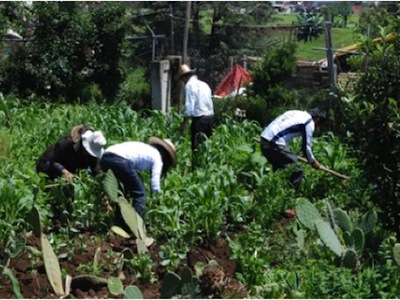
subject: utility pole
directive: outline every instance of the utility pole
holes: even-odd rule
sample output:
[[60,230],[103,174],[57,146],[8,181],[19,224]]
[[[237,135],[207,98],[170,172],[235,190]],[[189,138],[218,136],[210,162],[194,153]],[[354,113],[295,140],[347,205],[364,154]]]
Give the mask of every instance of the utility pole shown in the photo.
[[[182,64],[186,64],[188,63],[187,54],[188,42],[189,28],[191,12],[191,1],[187,1],[186,6],[185,22],[184,27],[183,45]],[[184,89],[184,85],[181,81],[181,91],[179,95],[179,99],[178,110],[180,113],[183,108]]]
[[332,27],[331,18],[330,14],[326,14],[328,15],[325,15],[325,21],[324,23],[325,31],[326,49],[327,53],[328,71],[330,90],[330,92],[334,92],[335,82],[335,78],[334,61],[332,47],[332,40],[331,31]]
[[189,29],[191,10],[191,1],[187,1],[186,6],[185,22],[184,27],[183,47],[183,54],[182,63],[187,63],[187,53],[188,41]]
[[174,28],[173,13],[173,9],[171,4],[169,8],[170,10],[170,16],[171,20],[170,22],[171,38],[171,54],[175,55],[174,42]]
[[[336,78],[335,70],[333,54],[332,45],[332,39],[331,32],[332,26],[331,17],[330,13],[325,15],[325,20],[324,25],[325,29],[326,49],[328,66],[329,86],[328,109],[328,113],[329,115],[332,111],[332,98],[334,97],[335,93],[335,76]],[[328,124],[331,130],[332,125],[330,121],[329,123],[331,124]]]

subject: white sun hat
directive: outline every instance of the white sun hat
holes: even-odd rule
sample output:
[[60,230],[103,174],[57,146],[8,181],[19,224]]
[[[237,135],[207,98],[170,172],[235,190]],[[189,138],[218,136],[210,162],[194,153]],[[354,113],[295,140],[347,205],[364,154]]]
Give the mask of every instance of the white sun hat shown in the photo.
[[82,144],[83,146],[90,155],[94,157],[99,158],[101,157],[104,151],[104,147],[107,143],[105,138],[101,132],[99,131],[95,131],[87,130],[82,136]]

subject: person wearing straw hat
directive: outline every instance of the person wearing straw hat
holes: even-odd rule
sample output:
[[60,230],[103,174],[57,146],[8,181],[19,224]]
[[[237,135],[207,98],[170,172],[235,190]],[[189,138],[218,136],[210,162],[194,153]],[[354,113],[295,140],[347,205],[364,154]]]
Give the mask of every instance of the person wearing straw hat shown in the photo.
[[[297,137],[302,137],[302,150],[307,160],[314,169],[319,169],[320,165],[314,156],[311,148],[312,138],[316,125],[320,124],[326,120],[326,113],[317,107],[309,111],[293,110],[287,111],[271,122],[261,133],[261,150],[264,156],[273,167],[274,171],[287,168],[290,164],[298,162],[298,157],[287,148],[287,143]],[[301,167],[296,167],[290,177],[290,181],[293,187],[297,189],[302,181],[303,175],[303,171]]]
[[206,82],[199,80],[195,74],[197,69],[190,69],[188,65],[184,64],[180,66],[179,74],[179,78],[185,85],[184,93],[185,95],[185,100],[184,119],[179,128],[179,132],[183,132],[190,118],[191,120],[191,143],[192,151],[195,152],[204,140],[204,136],[209,138],[212,134],[214,111],[212,97],[212,92],[209,86]]
[[137,172],[139,170],[151,170],[151,190],[154,192],[161,192],[160,181],[161,177],[166,175],[167,171],[172,167],[175,167],[177,162],[175,145],[168,139],[161,139],[157,137],[150,137],[149,142],[147,143],[136,141],[128,141],[113,145],[107,148],[102,157],[100,163],[101,169],[105,172],[111,169],[116,177],[123,185],[125,190],[131,195],[134,200],[134,207],[137,213],[144,219],[145,214],[145,188]]
[[106,139],[100,131],[94,131],[91,127],[81,124],[73,127],[69,134],[61,138],[44,152],[36,162],[36,169],[38,173],[44,173],[51,180],[62,176],[71,181],[74,179],[77,170],[89,168],[93,175],[99,173],[100,169],[98,163],[98,161],[104,151],[104,147],[106,144]]

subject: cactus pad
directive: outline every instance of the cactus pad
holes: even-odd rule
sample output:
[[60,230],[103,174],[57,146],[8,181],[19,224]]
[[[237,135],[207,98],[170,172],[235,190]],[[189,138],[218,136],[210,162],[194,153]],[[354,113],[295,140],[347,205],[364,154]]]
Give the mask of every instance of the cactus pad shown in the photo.
[[124,294],[124,299],[144,299],[143,295],[139,288],[136,286],[129,286],[125,289]]
[[341,231],[347,231],[351,233],[353,230],[353,226],[349,217],[347,213],[343,210],[339,208],[333,211],[336,224],[343,230]]
[[339,256],[341,255],[343,250],[340,242],[334,231],[327,223],[322,220],[319,220],[315,222],[315,226],[321,239],[326,247],[327,247],[337,255]]
[[297,216],[297,217],[301,224],[310,229],[315,230],[315,228],[314,223],[318,220],[322,220],[322,218],[319,212],[316,208],[312,203],[305,199],[303,203],[296,205],[295,209]]

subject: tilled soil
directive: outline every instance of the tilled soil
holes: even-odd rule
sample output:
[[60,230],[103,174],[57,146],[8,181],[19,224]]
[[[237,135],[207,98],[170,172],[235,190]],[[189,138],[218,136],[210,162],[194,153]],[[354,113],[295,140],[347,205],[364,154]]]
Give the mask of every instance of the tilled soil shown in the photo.
[[[62,276],[64,280],[67,274],[73,277],[84,274],[91,274],[89,270],[82,270],[79,266],[92,264],[96,251],[100,246],[99,264],[100,268],[95,276],[106,278],[117,276],[115,268],[115,257],[111,259],[112,254],[118,253],[127,248],[131,249],[133,253],[137,253],[135,239],[125,239],[116,235],[108,235],[104,241],[94,242],[100,240],[91,238],[96,233],[87,232],[78,237],[74,244],[82,245],[82,239],[86,242],[84,248],[73,247],[73,251],[66,249],[67,255],[59,259]],[[10,260],[9,266],[19,283],[21,293],[24,298],[39,298],[43,299],[60,298],[55,294],[47,276],[43,261],[37,254],[33,254],[32,250],[26,250]],[[187,266],[194,272],[194,266],[198,261],[206,263],[213,259],[218,262],[227,276],[233,277],[235,269],[235,262],[229,258],[230,252],[226,240],[221,239],[212,244],[206,243],[198,246],[187,253],[187,258],[181,261],[180,268]],[[144,283],[137,279],[135,275],[123,269],[123,286],[137,285],[141,291],[145,299],[155,299],[160,298],[160,291],[162,280],[167,271],[160,263],[161,259],[159,255],[159,246],[156,242],[148,248],[154,265],[152,269],[157,279],[155,283]],[[117,296],[110,294],[106,285],[98,286],[88,286],[83,285],[71,287],[70,296],[74,298],[123,298],[122,294]],[[0,299],[16,298],[9,276],[3,275],[0,281]],[[27,240],[27,246],[41,250],[40,239],[30,236]],[[179,274],[179,267],[177,273]]]

